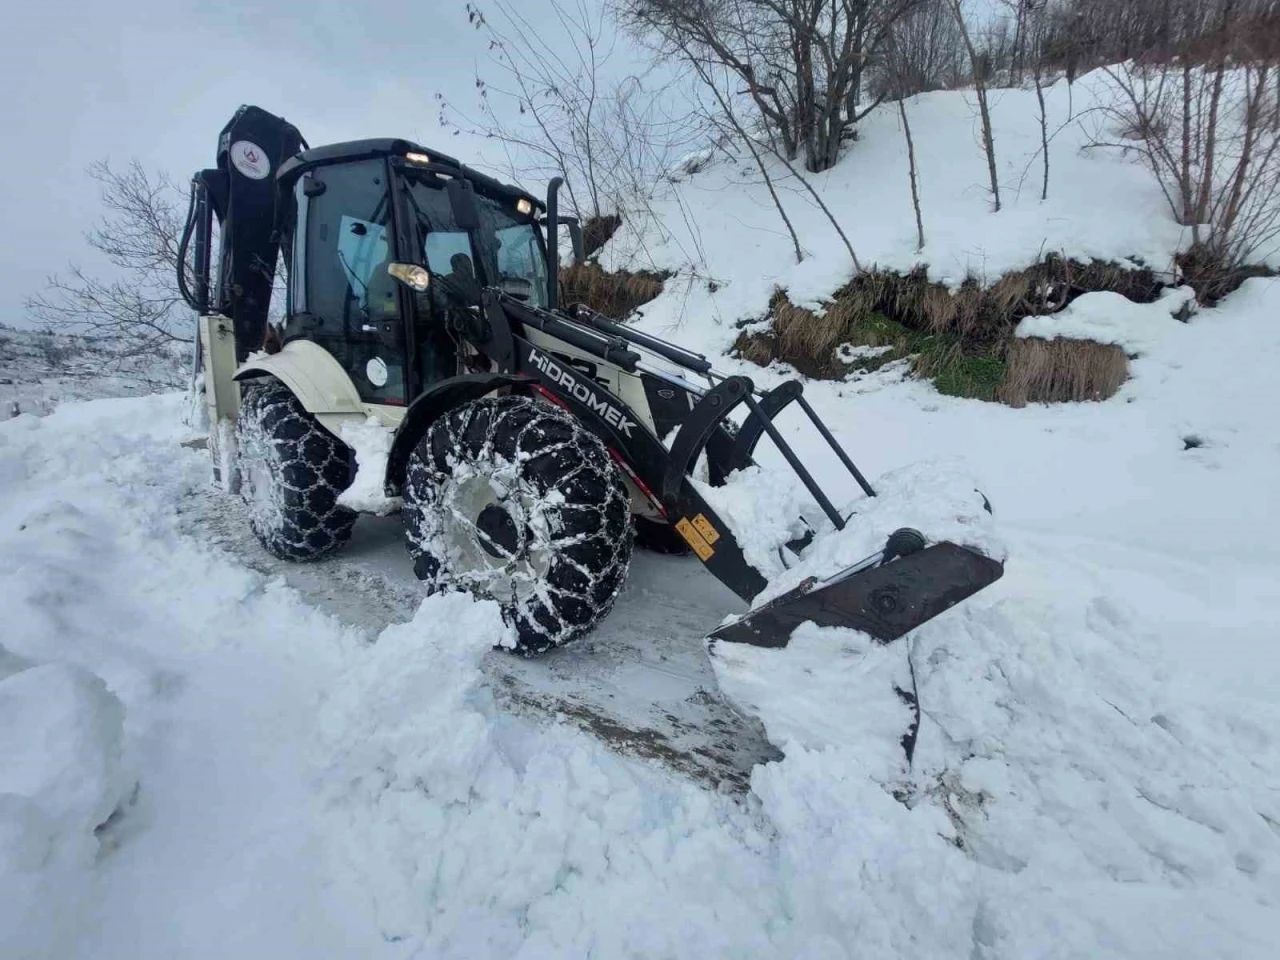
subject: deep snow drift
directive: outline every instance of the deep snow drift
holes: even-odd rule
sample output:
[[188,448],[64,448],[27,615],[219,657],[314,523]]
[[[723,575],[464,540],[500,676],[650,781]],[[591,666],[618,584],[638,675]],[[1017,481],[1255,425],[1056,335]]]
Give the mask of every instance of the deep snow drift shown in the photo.
[[[1221,309],[1168,325],[1134,364],[1135,378],[1109,403],[1017,411],[937,396],[927,385],[882,377],[851,401],[835,383],[809,391],[843,439],[873,473],[941,456],[982,483],[1011,556],[1005,580],[915,634],[910,645],[925,710],[914,771],[904,771],[884,739],[902,720],[876,677],[886,662],[848,630],[799,630],[789,650],[716,654],[723,686],[760,713],[786,759],[757,768],[745,800],[710,793],[563,727],[532,724],[498,709],[478,662],[503,629],[491,606],[456,597],[428,599],[412,623],[389,626],[372,646],[292,593],[178,533],[184,498],[208,482],[208,463],[180,445],[177,397],[94,402],[0,424],[0,590],[6,605],[0,690],[6,764],[0,771],[0,927],[4,957],[477,956],[1270,956],[1280,919],[1280,658],[1274,648],[1280,566],[1274,481],[1280,462],[1266,389],[1280,350],[1280,283],[1253,280]],[[818,445],[797,429],[797,443],[818,458]],[[1204,443],[1183,449],[1192,428]]]

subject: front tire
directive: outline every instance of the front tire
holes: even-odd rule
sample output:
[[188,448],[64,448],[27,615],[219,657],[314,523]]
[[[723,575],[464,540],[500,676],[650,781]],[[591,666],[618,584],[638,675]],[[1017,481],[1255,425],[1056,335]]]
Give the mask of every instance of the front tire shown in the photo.
[[287,387],[275,380],[245,385],[236,425],[237,463],[240,490],[251,528],[266,550],[278,558],[296,561],[315,560],[341,547],[350,539],[357,514],[336,501],[352,480],[352,454],[348,447],[318,424]]
[[417,574],[433,592],[454,589],[497,601],[516,630],[518,652],[538,654],[585,634],[609,612],[626,577],[632,548],[628,491],[602,442],[562,409],[528,397],[510,396],[472,401],[450,411],[430,426],[409,460],[404,490],[407,543]]

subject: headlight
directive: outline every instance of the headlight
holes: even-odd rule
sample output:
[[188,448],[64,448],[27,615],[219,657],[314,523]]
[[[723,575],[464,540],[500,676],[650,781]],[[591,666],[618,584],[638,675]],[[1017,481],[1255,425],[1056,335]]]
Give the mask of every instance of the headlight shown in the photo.
[[533,209],[533,204],[527,199],[522,198],[517,200],[516,206],[517,212],[523,215],[528,215],[532,213]]
[[419,292],[427,290],[429,286],[429,272],[422,266],[413,264],[397,263],[390,263],[387,268],[389,275],[401,281],[414,290]]
[[415,164],[426,165],[431,163],[431,159],[429,155],[421,152],[407,152],[405,155],[405,160]]

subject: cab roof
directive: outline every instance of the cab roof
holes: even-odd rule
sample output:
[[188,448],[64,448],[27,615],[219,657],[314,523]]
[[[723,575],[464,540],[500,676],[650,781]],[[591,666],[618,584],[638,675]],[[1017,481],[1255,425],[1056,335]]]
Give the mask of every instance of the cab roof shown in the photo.
[[468,167],[452,157],[405,139],[395,138],[375,138],[349,141],[309,148],[285,160],[277,170],[277,180],[282,184],[287,184],[306,171],[316,167],[387,156],[404,156],[410,153],[426,154],[435,168],[445,167],[447,172],[470,181],[484,192],[513,200],[526,199],[539,210],[546,211],[543,201],[514,185],[504,183],[486,174]]

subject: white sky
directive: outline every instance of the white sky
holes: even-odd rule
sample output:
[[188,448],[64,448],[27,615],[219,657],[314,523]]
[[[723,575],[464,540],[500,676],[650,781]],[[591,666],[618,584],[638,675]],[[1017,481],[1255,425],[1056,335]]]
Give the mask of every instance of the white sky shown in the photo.
[[[477,62],[485,62],[485,43],[467,22],[463,0],[421,0],[411,3],[382,0],[227,0],[125,0],[110,2],[37,2],[10,8],[0,48],[0,199],[5,229],[0,245],[0,322],[21,325],[24,298],[42,288],[48,273],[64,270],[68,261],[95,265],[82,236],[99,215],[97,185],[85,175],[86,166],[100,157],[122,164],[136,156],[148,169],[167,171],[183,185],[194,170],[213,165],[218,132],[241,103],[252,103],[290,119],[312,144],[375,136],[404,136],[473,162],[491,145],[446,135],[437,125],[436,90],[467,106],[474,102],[473,78]],[[524,184],[536,194],[544,184]]]

